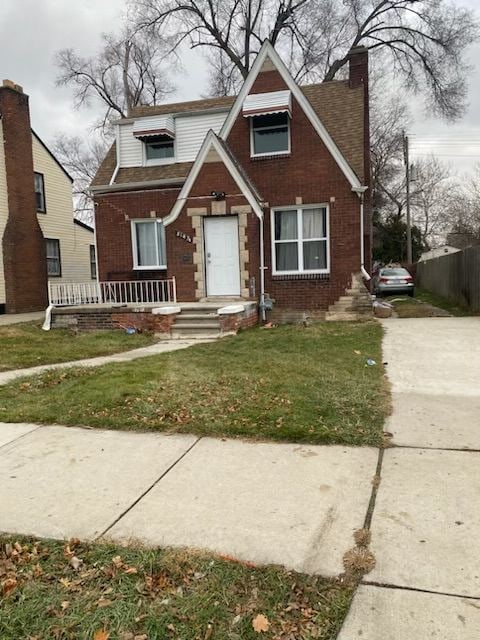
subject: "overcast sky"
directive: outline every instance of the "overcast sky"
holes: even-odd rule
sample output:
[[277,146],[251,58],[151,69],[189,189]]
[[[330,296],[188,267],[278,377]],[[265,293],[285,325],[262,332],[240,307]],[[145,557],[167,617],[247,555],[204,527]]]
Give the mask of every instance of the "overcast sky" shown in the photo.
[[[98,47],[101,33],[115,31],[120,25],[125,2],[120,0],[6,0],[0,0],[0,65],[2,78],[8,78],[22,85],[30,97],[32,126],[46,142],[51,141],[58,132],[80,135],[87,134],[95,114],[86,110],[74,111],[72,104],[71,92],[67,89],[60,89],[55,86],[56,70],[53,63],[53,55],[59,49],[73,46],[79,54],[88,56],[94,53]],[[451,125],[426,117],[423,108],[418,102],[414,103],[415,118],[410,133],[432,136],[432,149],[460,170],[471,168],[474,163],[480,160],[480,44],[470,51],[469,59],[474,68],[471,77],[468,112],[459,124]],[[206,65],[200,54],[188,52],[184,64],[189,73],[177,80],[178,90],[171,100],[194,99],[204,94],[207,88],[207,76]],[[439,147],[434,137],[457,134],[468,140],[476,138],[478,145],[461,147]],[[461,0],[461,5],[467,5],[480,10],[480,0]],[[413,144],[413,152],[426,153],[430,148]],[[476,156],[471,158],[457,157],[466,153]]]

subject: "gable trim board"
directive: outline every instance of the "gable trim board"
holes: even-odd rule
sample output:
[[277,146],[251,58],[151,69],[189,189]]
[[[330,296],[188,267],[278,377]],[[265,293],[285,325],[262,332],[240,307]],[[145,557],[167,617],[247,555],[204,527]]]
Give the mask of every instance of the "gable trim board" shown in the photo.
[[256,197],[251,186],[247,182],[239,168],[236,165],[231,155],[227,150],[223,141],[211,130],[207,134],[207,135],[191,170],[169,215],[163,219],[163,223],[166,227],[177,219],[202,168],[208,155],[213,148],[241,190],[246,199],[259,219],[263,219],[263,209]]
[[357,188],[362,186],[357,176],[344,157],[305,96],[294,80],[287,68],[269,41],[265,40],[248,76],[245,81],[227,117],[219,135],[221,139],[227,140],[229,134],[258,75],[265,61],[269,58],[281,76],[293,96],[297,101],[346,178],[352,188]]

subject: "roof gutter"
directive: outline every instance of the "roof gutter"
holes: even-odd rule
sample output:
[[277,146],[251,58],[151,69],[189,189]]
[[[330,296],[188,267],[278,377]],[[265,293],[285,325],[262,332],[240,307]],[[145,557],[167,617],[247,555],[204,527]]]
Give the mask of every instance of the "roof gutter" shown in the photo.
[[89,190],[94,194],[107,193],[137,189],[141,188],[145,189],[164,186],[167,185],[183,185],[187,177],[179,177],[177,178],[166,178],[157,180],[140,182],[120,183],[104,185],[91,186]]
[[358,187],[352,187],[352,191],[356,193],[360,199],[360,241],[361,263],[361,268],[360,268],[363,278],[367,281],[371,280],[370,274],[366,271],[365,266],[365,257],[364,234],[364,195],[368,188],[367,186],[362,186]]

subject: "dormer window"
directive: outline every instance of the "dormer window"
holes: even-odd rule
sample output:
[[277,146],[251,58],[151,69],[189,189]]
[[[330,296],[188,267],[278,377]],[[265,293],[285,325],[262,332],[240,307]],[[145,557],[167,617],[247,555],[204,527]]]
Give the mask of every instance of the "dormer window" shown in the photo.
[[151,137],[144,140],[145,148],[145,157],[147,161],[161,160],[165,160],[170,158],[174,158],[174,143],[173,139],[165,135],[166,136]]
[[290,148],[291,91],[278,91],[266,93],[248,95],[243,104],[243,116],[250,119],[251,143],[251,157],[257,157],[290,154]]

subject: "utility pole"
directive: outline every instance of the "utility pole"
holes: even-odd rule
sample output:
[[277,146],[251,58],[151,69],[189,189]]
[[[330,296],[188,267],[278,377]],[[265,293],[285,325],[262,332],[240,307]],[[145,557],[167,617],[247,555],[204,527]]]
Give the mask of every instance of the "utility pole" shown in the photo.
[[412,246],[411,223],[410,200],[410,181],[411,177],[410,172],[409,147],[409,140],[404,130],[403,134],[404,150],[404,157],[406,168],[406,225],[407,247],[407,261],[408,265],[411,265],[413,261],[412,254]]

